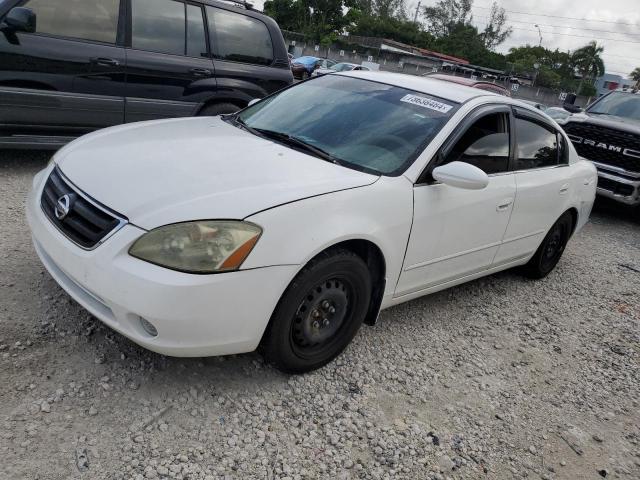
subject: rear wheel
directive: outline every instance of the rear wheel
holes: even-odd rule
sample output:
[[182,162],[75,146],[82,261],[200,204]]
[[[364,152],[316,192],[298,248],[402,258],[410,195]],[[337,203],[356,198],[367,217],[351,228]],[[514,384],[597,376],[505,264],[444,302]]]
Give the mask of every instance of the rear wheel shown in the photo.
[[237,105],[229,103],[219,103],[207,106],[206,106],[199,112],[198,116],[217,116],[217,115],[233,113],[241,109]]
[[536,252],[529,262],[523,268],[523,273],[530,278],[539,279],[545,277],[554,269],[561,257],[571,235],[573,227],[573,217],[569,212],[565,212],[556,222],[551,228]]
[[279,369],[289,373],[302,373],[319,368],[329,362],[343,351],[357,332],[368,310],[371,292],[371,280],[368,268],[364,261],[350,250],[337,249],[323,253],[310,262],[295,278],[284,293],[273,315],[263,342],[265,358]]
[[310,75],[306,70],[302,72],[301,77],[302,80],[307,80],[310,76]]

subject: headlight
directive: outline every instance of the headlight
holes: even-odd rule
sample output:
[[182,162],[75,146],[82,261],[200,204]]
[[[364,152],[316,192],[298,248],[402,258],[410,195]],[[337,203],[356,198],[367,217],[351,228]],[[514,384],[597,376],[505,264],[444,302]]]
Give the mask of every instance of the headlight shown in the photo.
[[136,241],[129,250],[129,254],[142,260],[168,268],[189,273],[211,273],[237,270],[252,250],[262,232],[261,228],[253,224],[240,221],[196,221],[168,225],[157,228],[145,234]]

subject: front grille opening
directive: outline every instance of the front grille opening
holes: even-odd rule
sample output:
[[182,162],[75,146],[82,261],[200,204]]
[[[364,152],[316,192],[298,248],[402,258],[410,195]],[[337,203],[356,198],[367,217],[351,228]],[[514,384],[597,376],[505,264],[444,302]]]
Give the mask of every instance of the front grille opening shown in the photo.
[[[571,141],[580,156],[592,161],[621,168],[630,172],[640,172],[640,159],[623,153],[624,149],[629,149],[633,151],[640,151],[640,136],[630,133],[592,124],[580,122],[569,122],[563,127],[566,133],[572,137],[580,139],[580,141]],[[602,146],[596,146],[584,143],[585,138],[590,140]]]
[[[66,181],[59,170],[55,168],[50,175],[44,187],[41,199],[41,205],[44,212],[54,225],[73,242],[86,249],[94,248],[104,238],[116,228],[123,223],[124,219],[120,217],[86,198]],[[66,196],[69,209],[61,219],[56,213],[56,207],[59,214],[63,209],[57,203]]]
[[618,195],[624,196],[628,196],[632,195],[634,191],[634,187],[630,185],[621,183],[611,180],[607,178],[599,177],[597,186],[602,189],[606,190]]

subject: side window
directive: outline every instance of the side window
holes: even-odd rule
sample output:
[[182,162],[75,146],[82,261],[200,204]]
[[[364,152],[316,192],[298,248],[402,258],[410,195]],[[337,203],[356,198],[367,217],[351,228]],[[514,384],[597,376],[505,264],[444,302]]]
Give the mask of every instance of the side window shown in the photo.
[[115,43],[116,39],[120,0],[28,0],[24,6],[31,9],[36,15],[36,33],[108,43]]
[[132,47],[136,49],[180,55],[185,54],[185,3],[170,0],[132,0]]
[[201,7],[187,4],[187,36],[186,55],[194,57],[208,57],[203,14]]
[[559,156],[558,147],[558,140],[556,132],[537,123],[520,118],[516,118],[517,159],[515,169],[520,170],[547,167],[557,165]]
[[230,12],[225,10],[207,6],[207,13],[211,43],[211,48],[217,58],[232,61],[268,65],[273,62],[273,49],[270,34],[265,24],[258,20],[239,13]]
[[450,151],[442,164],[458,161],[469,163],[479,168],[488,174],[500,173],[508,171],[509,163],[509,128],[508,115],[501,113],[485,115],[475,122],[456,143]]

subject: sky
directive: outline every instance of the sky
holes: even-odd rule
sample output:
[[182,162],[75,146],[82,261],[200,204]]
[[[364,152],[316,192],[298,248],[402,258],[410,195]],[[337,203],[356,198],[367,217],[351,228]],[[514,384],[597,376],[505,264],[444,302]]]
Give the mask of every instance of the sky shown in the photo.
[[[508,24],[513,27],[513,34],[496,50],[502,53],[507,53],[509,48],[526,44],[537,45],[540,41],[538,29],[535,25],[539,25],[543,46],[553,50],[557,48],[563,51],[576,49],[594,39],[605,48],[603,57],[607,72],[626,76],[635,68],[640,66],[640,0],[498,0],[499,5],[507,10]],[[492,0],[475,0],[473,10],[473,22],[481,31],[485,27]],[[407,0],[407,8],[411,17],[417,5],[417,0]],[[437,0],[422,0],[421,5],[435,5]],[[263,0],[250,0],[258,8],[262,8]]]

